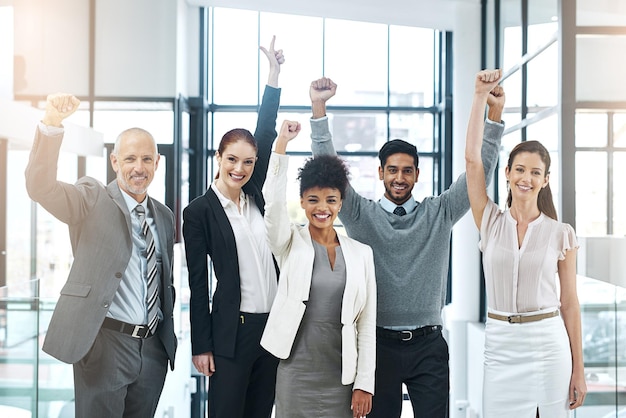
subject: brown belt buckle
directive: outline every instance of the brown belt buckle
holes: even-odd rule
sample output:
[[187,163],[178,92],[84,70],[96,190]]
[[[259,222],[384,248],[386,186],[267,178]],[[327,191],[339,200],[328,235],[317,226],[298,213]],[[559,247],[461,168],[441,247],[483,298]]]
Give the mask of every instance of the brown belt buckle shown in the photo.
[[511,323],[522,323],[522,316],[520,315],[512,315],[508,317],[508,322]]

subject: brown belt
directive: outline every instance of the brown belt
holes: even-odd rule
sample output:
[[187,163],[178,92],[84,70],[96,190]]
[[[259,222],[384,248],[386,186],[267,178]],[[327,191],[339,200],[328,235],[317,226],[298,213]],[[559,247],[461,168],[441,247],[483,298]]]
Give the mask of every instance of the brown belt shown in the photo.
[[488,317],[494,319],[504,321],[511,323],[522,323],[533,322],[545,319],[554,317],[559,315],[559,310],[554,310],[556,311],[541,314],[529,315],[512,315],[508,316],[496,314],[488,311]]

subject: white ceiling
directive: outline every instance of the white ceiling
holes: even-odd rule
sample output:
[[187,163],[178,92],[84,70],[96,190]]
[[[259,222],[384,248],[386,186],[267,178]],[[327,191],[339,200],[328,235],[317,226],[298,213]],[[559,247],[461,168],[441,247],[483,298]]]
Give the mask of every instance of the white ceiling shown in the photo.
[[443,30],[453,30],[457,17],[458,7],[462,5],[469,5],[473,7],[480,7],[480,0],[318,0],[312,1],[306,0],[187,0],[188,4],[197,5],[236,8],[282,13],[295,14],[391,24],[424,27]]

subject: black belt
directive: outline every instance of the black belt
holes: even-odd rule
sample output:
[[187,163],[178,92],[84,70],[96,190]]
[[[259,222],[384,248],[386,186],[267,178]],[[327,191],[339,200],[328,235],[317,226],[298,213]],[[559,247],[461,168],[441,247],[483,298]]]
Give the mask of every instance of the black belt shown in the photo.
[[399,340],[400,341],[410,341],[414,338],[427,335],[442,330],[442,325],[433,325],[431,326],[424,326],[416,329],[410,330],[394,330],[380,327],[376,327],[376,331],[377,337]]
[[110,329],[129,335],[134,338],[143,339],[150,337],[153,335],[150,331],[148,325],[135,325],[126,323],[109,317],[105,317],[102,328]]
[[269,314],[270,313],[255,313],[239,312],[239,324],[242,325],[247,323],[266,324]]

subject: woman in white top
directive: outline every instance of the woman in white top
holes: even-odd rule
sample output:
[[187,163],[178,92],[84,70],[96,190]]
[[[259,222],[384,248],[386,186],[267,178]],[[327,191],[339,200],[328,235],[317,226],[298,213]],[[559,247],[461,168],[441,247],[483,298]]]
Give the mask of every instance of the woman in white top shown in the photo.
[[325,155],[310,159],[299,170],[301,204],[309,223],[302,225],[289,223],[286,194],[288,157],[285,153],[287,142],[295,137],[301,128],[298,122],[284,121],[276,143],[276,150],[271,156],[264,193],[266,203],[265,218],[270,246],[280,265],[279,287],[261,341],[262,346],[281,359],[278,369],[276,389],[276,418],[302,418],[307,417],[330,418],[364,418],[371,410],[374,382],[376,342],[375,330],[376,314],[376,290],[373,254],[370,247],[336,232],[333,224],[341,207],[348,183],[348,168],[342,160],[335,156]]
[[500,70],[479,72],[476,78],[474,98],[467,132],[466,167],[469,197],[474,220],[480,231],[480,248],[482,252],[488,303],[488,315],[485,334],[485,354],[483,396],[483,416],[487,418],[557,418],[570,416],[570,411],[582,405],[587,391],[584,375],[581,334],[580,308],[576,290],[576,253],[578,246],[575,232],[570,225],[558,222],[549,185],[550,155],[538,141],[526,141],[519,144],[511,151],[505,171],[509,188],[506,211],[501,211],[487,195],[481,153],[484,109],[491,97],[505,95],[497,84],[501,76]]

